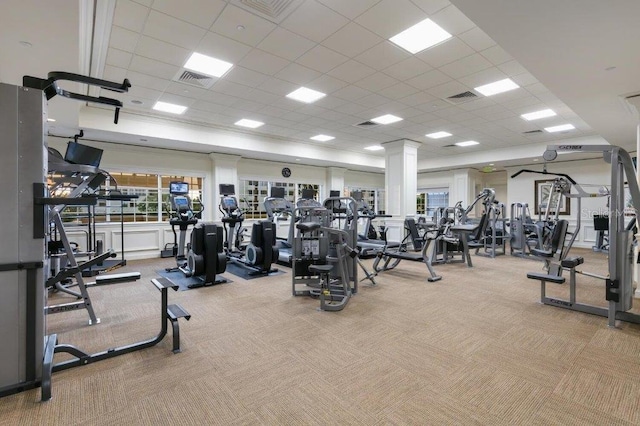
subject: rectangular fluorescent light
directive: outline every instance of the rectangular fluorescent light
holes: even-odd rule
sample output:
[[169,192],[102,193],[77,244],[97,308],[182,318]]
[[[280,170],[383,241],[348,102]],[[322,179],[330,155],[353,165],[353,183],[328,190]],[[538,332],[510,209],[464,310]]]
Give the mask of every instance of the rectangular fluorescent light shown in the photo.
[[326,96],[326,94],[315,90],[304,87],[300,87],[300,88],[286,95],[286,97],[302,102],[307,103],[312,103]]
[[265,124],[262,122],[257,121],[248,119],[242,119],[234,123],[236,125],[249,128],[257,128]]
[[47,118],[47,121],[50,122],[56,122],[56,120],[52,118]]
[[386,115],[381,116],[371,119],[371,121],[376,123],[379,124],[389,124],[401,121],[404,120],[401,118],[390,114],[386,114]]
[[373,145],[375,146],[370,146],[363,148],[366,150],[373,151],[377,151],[385,149],[382,146],[378,145]]
[[469,140],[471,141],[467,141],[459,142],[455,143],[456,146],[465,147],[469,146],[478,145],[479,143],[480,142]]
[[552,133],[565,131],[575,129],[575,126],[571,124],[563,124],[565,125],[561,125],[544,128],[545,131]]
[[184,68],[210,76],[219,77],[223,76],[233,65],[231,63],[195,52],[194,52],[184,65]]
[[397,45],[413,54],[417,53],[421,51],[436,45],[452,37],[453,36],[430,19],[426,19],[392,37],[389,40]]
[[159,101],[158,100],[153,107],[154,110],[176,114],[182,114],[188,109],[186,108],[188,107]]
[[549,117],[558,115],[552,110],[550,109],[545,109],[543,110],[537,111],[529,113],[523,114],[521,116],[524,120],[530,121]]
[[327,135],[320,134],[309,138],[312,140],[323,142],[329,141],[335,139],[335,137]]
[[516,89],[520,87],[514,82],[511,79],[508,78],[501,80],[481,86],[475,88],[473,89],[485,96],[490,96],[512,90]]
[[427,134],[424,136],[434,139],[438,139],[451,136],[453,135],[449,133],[444,131],[440,131],[438,132]]

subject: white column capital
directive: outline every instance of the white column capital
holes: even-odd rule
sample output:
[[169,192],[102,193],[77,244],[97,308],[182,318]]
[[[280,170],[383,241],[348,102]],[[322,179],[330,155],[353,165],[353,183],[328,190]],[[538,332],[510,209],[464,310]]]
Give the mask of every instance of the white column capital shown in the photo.
[[231,165],[235,166],[242,157],[237,155],[226,154],[214,153],[209,153],[209,157],[214,164],[220,164]]
[[408,148],[412,148],[417,150],[422,144],[419,142],[407,139],[402,139],[398,140],[392,141],[381,143],[381,144],[385,149],[385,151],[392,150],[402,150]]

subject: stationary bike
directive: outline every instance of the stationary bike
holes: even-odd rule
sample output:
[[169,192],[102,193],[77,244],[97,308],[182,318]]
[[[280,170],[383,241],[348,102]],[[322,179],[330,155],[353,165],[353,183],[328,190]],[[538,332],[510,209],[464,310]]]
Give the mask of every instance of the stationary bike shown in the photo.
[[219,184],[221,198],[219,209],[223,215],[222,222],[224,227],[225,237],[224,247],[227,255],[227,260],[235,263],[249,270],[249,275],[265,275],[278,270],[270,266],[278,260],[279,251],[276,245],[276,231],[273,222],[266,220],[257,222],[252,225],[251,240],[245,248],[241,243],[242,224],[244,220],[243,213],[236,200],[234,184]]

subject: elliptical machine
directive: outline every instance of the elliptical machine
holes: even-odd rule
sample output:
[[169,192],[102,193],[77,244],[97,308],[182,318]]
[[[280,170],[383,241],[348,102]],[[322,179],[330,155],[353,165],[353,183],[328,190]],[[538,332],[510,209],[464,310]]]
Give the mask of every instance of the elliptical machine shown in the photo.
[[278,260],[279,251],[276,245],[276,232],[274,223],[268,220],[258,221],[252,225],[251,240],[245,248],[241,243],[242,225],[244,220],[243,211],[239,208],[233,184],[219,184],[219,190],[222,197],[218,208],[223,215],[222,221],[224,228],[225,238],[224,247],[228,261],[233,262],[247,269],[250,275],[266,275],[279,270],[270,267]]
[[[195,226],[198,222],[198,216],[202,213],[202,209],[195,213],[192,208],[192,201],[189,195],[189,186],[188,182],[171,181],[169,187],[170,193],[171,215],[169,222],[171,226],[174,236],[174,240],[173,244],[170,248],[166,247],[161,253],[161,257],[175,257],[177,266],[173,268],[166,268],[167,271],[177,270],[187,265],[187,257],[185,253],[186,232],[189,226]],[[176,225],[179,229],[179,243],[178,236],[176,232]]]

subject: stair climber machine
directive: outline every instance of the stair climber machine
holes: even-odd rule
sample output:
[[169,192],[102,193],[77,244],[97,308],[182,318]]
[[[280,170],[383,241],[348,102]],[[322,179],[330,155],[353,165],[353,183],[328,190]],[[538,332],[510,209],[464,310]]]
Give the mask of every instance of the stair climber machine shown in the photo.
[[276,245],[275,224],[269,220],[258,221],[252,225],[252,229],[250,243],[244,247],[241,243],[242,225],[244,219],[242,210],[238,206],[234,185],[230,184],[220,184],[219,189],[221,196],[219,209],[223,215],[222,222],[224,227],[225,237],[224,247],[227,255],[227,261],[237,264],[247,269],[250,275],[265,275],[279,271],[271,267],[278,259],[279,251]]
[[[192,200],[189,195],[189,184],[185,182],[172,181],[169,186],[170,190],[170,203],[171,209],[169,222],[171,226],[174,237],[174,243],[169,247],[165,246],[165,249],[161,252],[161,257],[175,257],[177,265],[175,268],[167,268],[167,271],[176,270],[187,265],[187,258],[185,254],[186,236],[189,226],[195,226],[198,222],[198,218],[201,217],[202,209],[194,213]],[[176,225],[179,229],[179,242],[176,230]]]
[[287,223],[288,227],[288,233],[286,238],[281,238],[276,235],[276,247],[278,250],[278,262],[287,266],[291,266],[292,262],[292,248],[295,232],[295,225],[298,220],[295,213],[295,208],[293,204],[284,198],[285,192],[284,187],[272,187],[271,192],[269,197],[265,198],[264,202],[264,206],[269,220],[275,225],[275,232],[276,234],[281,222]]
[[[121,101],[103,96],[97,97],[68,91],[59,86],[59,81],[66,81],[121,93],[127,92],[131,86],[128,80],[118,83],[65,72],[50,72],[46,79],[24,76],[22,87],[0,83],[0,124],[3,155],[0,159],[0,175],[5,184],[0,187],[0,196],[5,204],[13,206],[4,217],[0,238],[11,249],[0,251],[0,334],[2,341],[0,348],[0,397],[41,386],[43,401],[50,400],[52,392],[52,373],[89,364],[154,346],[166,337],[169,321],[173,326],[174,352],[179,351],[177,318],[190,316],[177,305],[167,305],[168,288],[178,288],[166,279],[151,280],[161,293],[161,327],[158,334],[145,340],[91,354],[69,344],[59,344],[57,333],[47,335],[46,312],[46,289],[51,278],[61,280],[67,277],[75,277],[79,288],[82,284],[82,269],[102,256],[96,256],[84,263],[76,263],[71,245],[67,239],[61,238],[67,259],[61,267],[59,276],[50,276],[50,263],[56,260],[49,256],[48,244],[52,235],[49,231],[52,222],[61,230],[65,230],[60,214],[64,206],[85,206],[97,203],[97,197],[83,196],[89,188],[95,187],[104,176],[93,162],[97,158],[73,164],[54,150],[50,151],[47,146],[47,101],[55,96],[115,108],[114,121],[117,125]],[[74,190],[50,193],[48,185],[56,188],[57,182],[48,181],[48,165],[53,165],[54,176],[60,176],[76,186]],[[84,288],[81,295],[84,303],[89,301]],[[54,360],[54,354],[64,354],[64,360]],[[91,303],[84,305],[92,313]],[[88,154],[98,154],[89,149]]]

